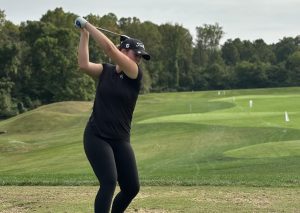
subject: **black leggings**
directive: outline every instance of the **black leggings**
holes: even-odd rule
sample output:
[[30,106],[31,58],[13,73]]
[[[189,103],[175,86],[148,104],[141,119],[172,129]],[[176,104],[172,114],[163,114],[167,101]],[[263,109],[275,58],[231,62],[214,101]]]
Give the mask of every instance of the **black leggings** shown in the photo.
[[136,163],[133,150],[129,141],[113,140],[103,138],[99,135],[91,122],[89,122],[86,127],[84,134],[84,147],[86,155],[100,183],[100,188],[95,199],[95,213],[108,213],[110,209],[115,189],[118,181],[121,190],[114,199],[111,212],[115,213],[124,212],[132,200],[137,194],[140,188]]

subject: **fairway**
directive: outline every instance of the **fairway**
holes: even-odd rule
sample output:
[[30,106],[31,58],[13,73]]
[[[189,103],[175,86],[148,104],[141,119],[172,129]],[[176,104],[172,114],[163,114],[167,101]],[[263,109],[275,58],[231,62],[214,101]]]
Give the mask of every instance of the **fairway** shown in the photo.
[[[133,118],[131,142],[135,151],[142,185],[157,186],[199,186],[203,185],[220,186],[247,186],[300,187],[300,88],[293,88],[192,92],[150,94],[140,95]],[[82,138],[84,128],[92,108],[92,102],[61,102],[44,106],[0,122],[0,131],[8,131],[0,136],[0,185],[94,185],[98,184],[83,151]],[[289,113],[289,121],[286,121],[285,112]],[[251,99],[253,107],[249,106]]]
[[273,142],[261,144],[249,146],[237,149],[231,150],[228,151],[223,154],[226,156],[240,158],[276,158],[285,157],[300,156],[300,141],[299,140],[295,141]]

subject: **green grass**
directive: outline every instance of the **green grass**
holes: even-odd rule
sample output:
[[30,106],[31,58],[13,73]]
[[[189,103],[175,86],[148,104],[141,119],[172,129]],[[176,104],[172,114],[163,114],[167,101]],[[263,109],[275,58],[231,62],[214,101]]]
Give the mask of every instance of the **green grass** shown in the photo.
[[232,150],[226,151],[224,154],[229,157],[242,158],[276,158],[287,157],[300,156],[300,141],[298,140],[296,141],[272,142],[244,147]]
[[[249,186],[300,186],[300,88],[280,88],[276,89],[238,90],[227,91],[218,96],[218,91],[150,94],[140,96],[134,113],[131,142],[135,151],[141,181],[143,185],[176,185]],[[98,184],[83,151],[82,136],[93,103],[88,102],[62,102],[41,107],[37,109],[0,122],[0,130],[7,130],[6,134],[0,135],[0,185],[91,185]],[[284,111],[289,113],[290,121],[286,122],[284,118]],[[253,100],[253,107],[249,108],[249,100]]]

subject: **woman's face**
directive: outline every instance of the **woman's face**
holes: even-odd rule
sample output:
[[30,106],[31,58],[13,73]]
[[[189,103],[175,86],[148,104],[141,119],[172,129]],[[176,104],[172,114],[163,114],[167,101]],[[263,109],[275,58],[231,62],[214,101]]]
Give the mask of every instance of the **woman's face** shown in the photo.
[[142,56],[135,53],[133,50],[129,49],[130,50],[126,50],[122,52],[125,54],[131,59],[138,64],[140,63]]

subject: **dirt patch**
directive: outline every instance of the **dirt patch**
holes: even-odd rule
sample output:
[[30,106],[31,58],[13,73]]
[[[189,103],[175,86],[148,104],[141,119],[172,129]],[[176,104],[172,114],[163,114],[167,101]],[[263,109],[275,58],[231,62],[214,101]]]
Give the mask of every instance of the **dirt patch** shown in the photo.
[[[158,186],[151,186],[144,187],[142,186],[139,194],[133,201],[126,212],[129,213],[170,213],[187,212],[191,213],[208,212],[222,212],[226,213],[233,212],[297,212],[300,207],[300,188],[266,188],[244,187],[216,187],[208,186],[204,187]],[[93,212],[93,204],[98,188],[97,186],[51,186],[2,186],[0,189],[0,213],[30,213],[34,212],[45,213],[88,213]],[[120,190],[117,187],[116,193]]]

